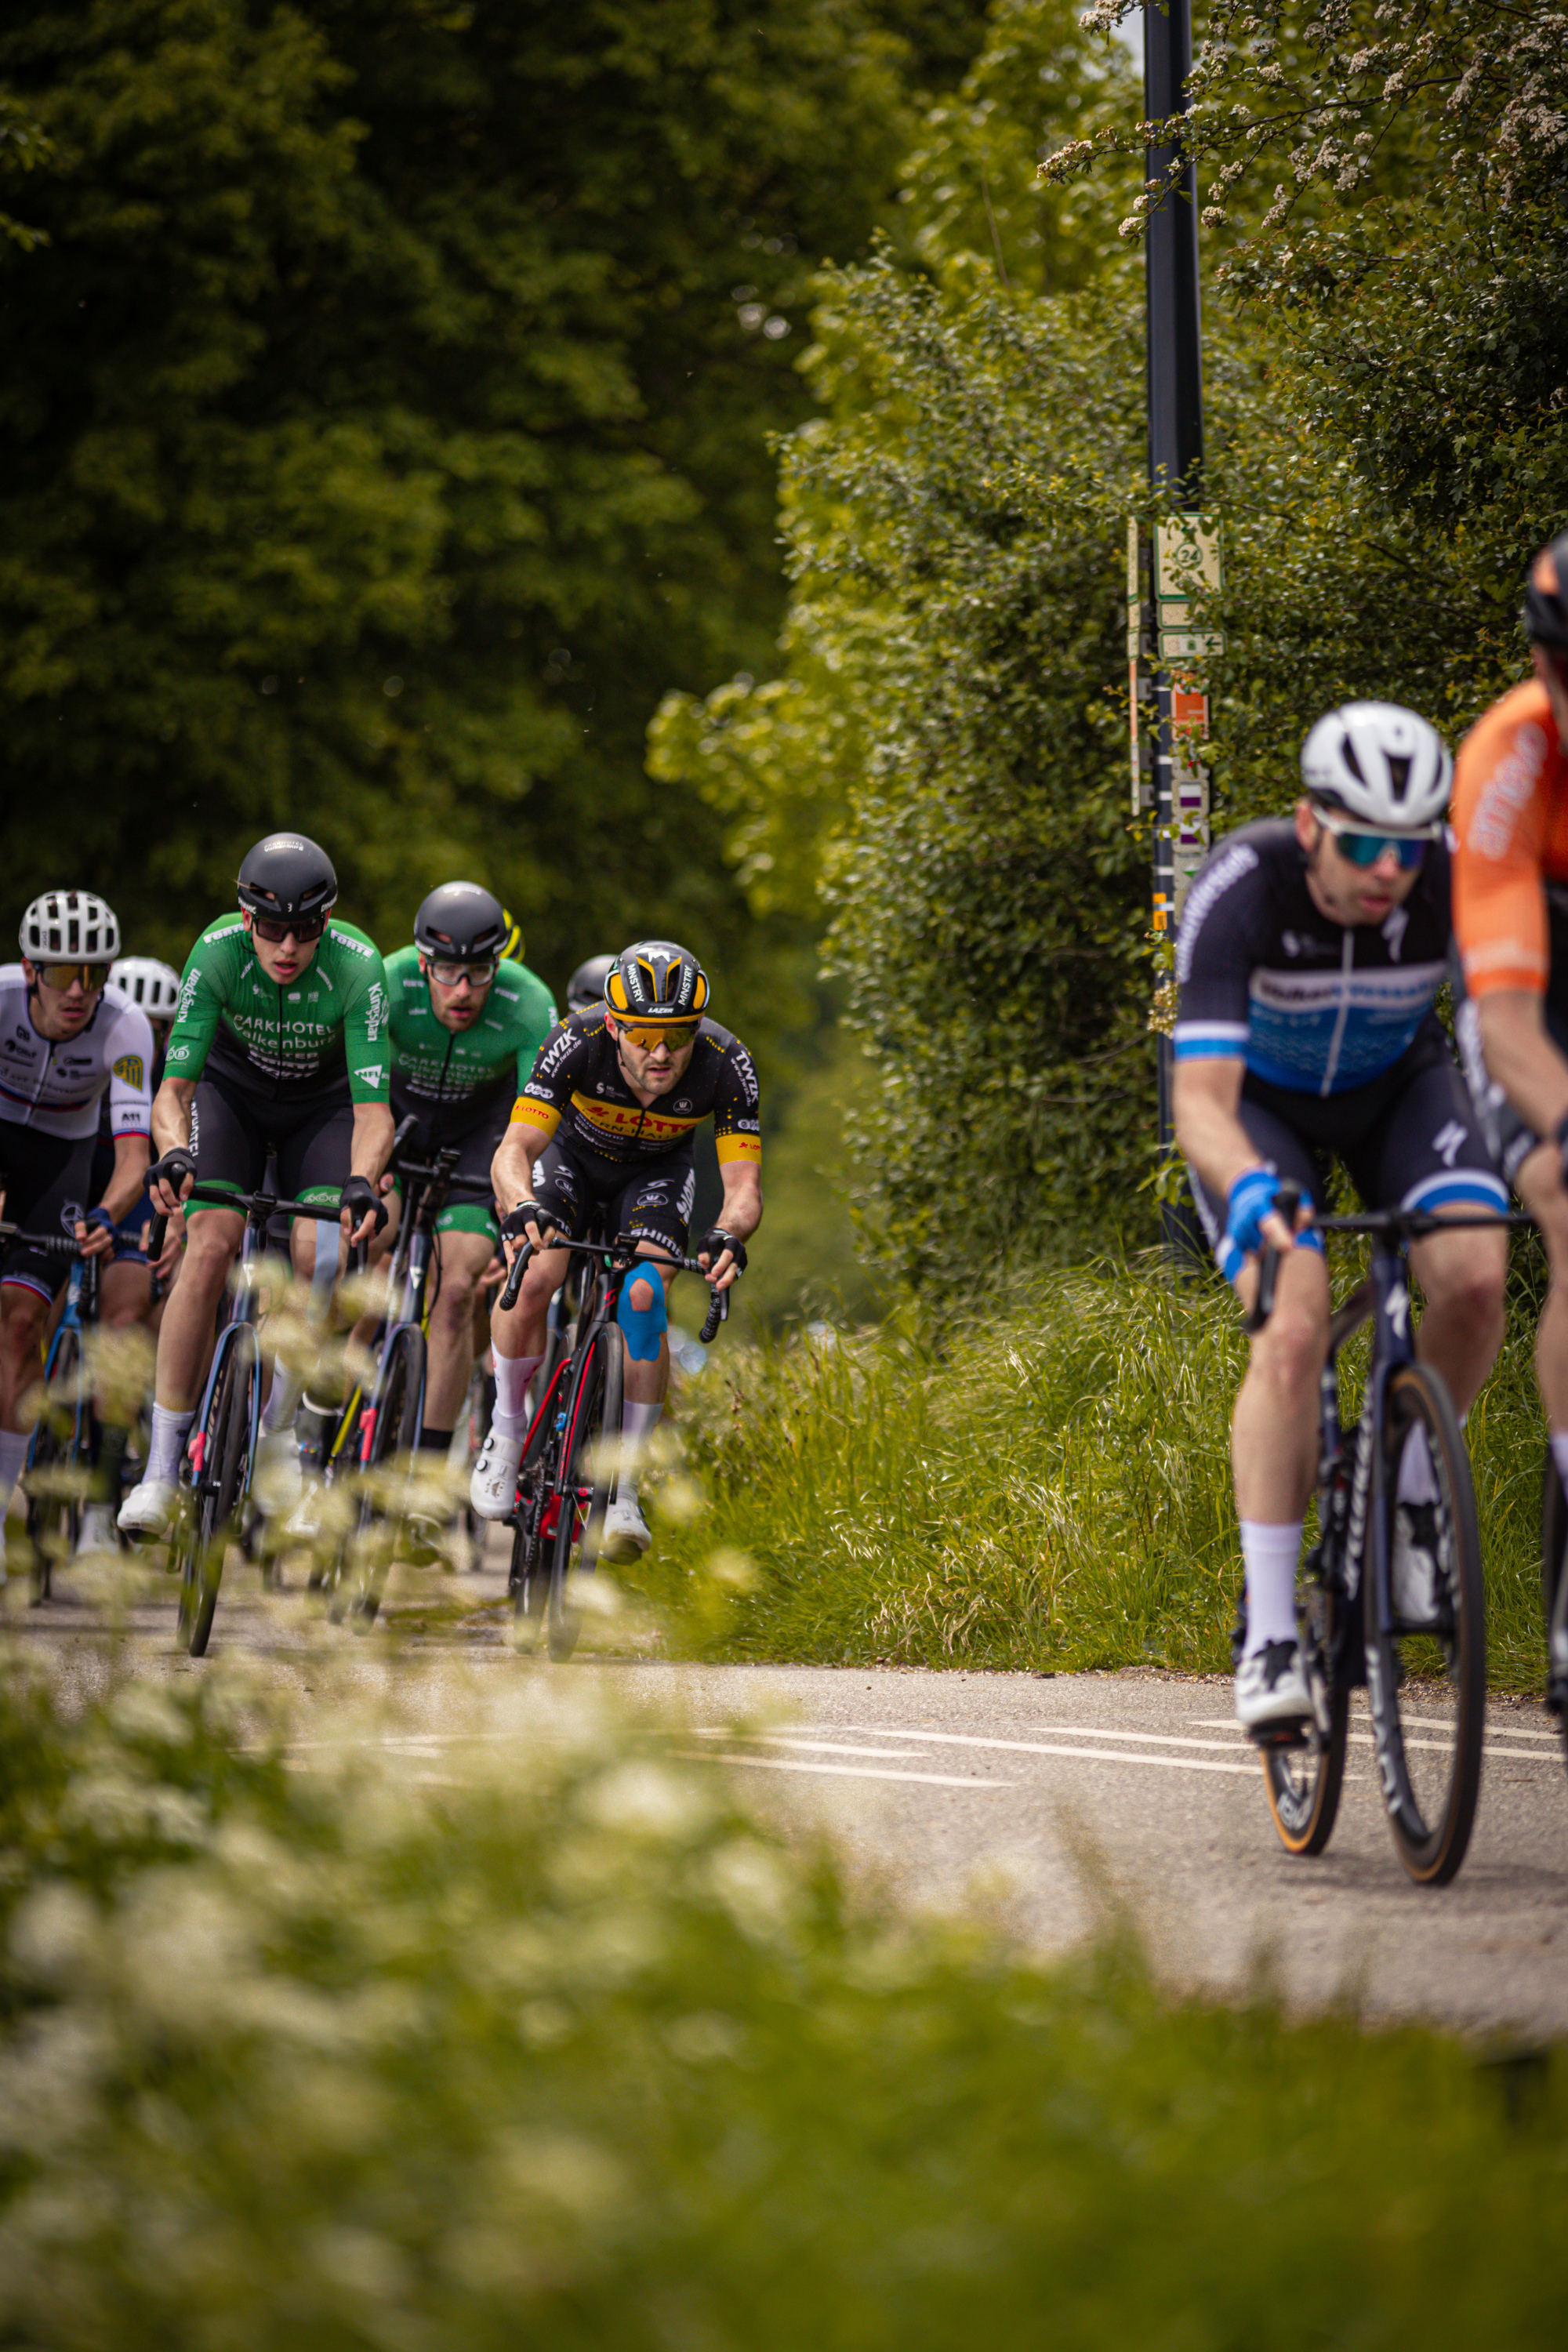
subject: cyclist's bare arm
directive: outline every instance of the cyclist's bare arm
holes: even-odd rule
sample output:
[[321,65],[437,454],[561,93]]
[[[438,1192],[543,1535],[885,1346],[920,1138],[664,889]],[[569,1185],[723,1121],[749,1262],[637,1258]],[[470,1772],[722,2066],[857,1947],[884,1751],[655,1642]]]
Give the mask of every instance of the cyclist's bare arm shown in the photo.
[[[1237,1117],[1246,1064],[1239,1056],[1176,1063],[1173,1073],[1173,1118],[1177,1146],[1212,1194],[1224,1201],[1238,1176],[1263,1164],[1258,1151]],[[1271,1212],[1260,1227],[1276,1247],[1289,1247],[1291,1235],[1282,1218]]]
[[[518,1201],[532,1197],[532,1170],[551,1139],[543,1129],[518,1118],[508,1126],[492,1160],[491,1180],[496,1198],[504,1215]],[[503,1242],[509,1264],[516,1252],[517,1243],[509,1237]],[[536,1230],[531,1227],[530,1235],[537,1247],[540,1238]]]
[[1544,997],[1531,989],[1509,989],[1490,991],[1477,1001],[1487,1069],[1521,1117],[1542,1137],[1551,1137],[1568,1110],[1568,1064],[1551,1039],[1544,1024]]
[[[752,1160],[735,1160],[721,1165],[721,1173],[723,1189],[722,1206],[716,1223],[742,1244],[748,1241],[762,1221],[763,1208],[760,1167]],[[727,1289],[738,1276],[731,1252],[723,1251],[710,1269],[709,1277],[716,1290]]]
[[[151,1116],[153,1152],[159,1157],[174,1149],[189,1149],[191,1131],[191,1112],[196,1087],[195,1080],[165,1076],[153,1098]],[[178,1209],[179,1192],[163,1181],[153,1188],[154,1206],[167,1216]]]

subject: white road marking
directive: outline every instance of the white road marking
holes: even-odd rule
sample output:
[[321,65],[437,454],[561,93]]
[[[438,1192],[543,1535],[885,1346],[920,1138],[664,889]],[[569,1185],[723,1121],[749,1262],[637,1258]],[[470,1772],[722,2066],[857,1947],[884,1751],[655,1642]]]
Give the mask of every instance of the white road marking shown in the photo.
[[713,1748],[693,1751],[669,1750],[675,1760],[731,1763],[773,1770],[921,1783],[967,1789],[1001,1789],[1016,1785],[1012,1780],[980,1777],[962,1777],[826,1763],[801,1759],[783,1759]]
[[[1141,1745],[1234,1753],[1235,1739],[1194,1739],[1177,1735],[1119,1730],[1108,1726],[1079,1727],[1051,1723],[1044,1727],[1053,1738],[1074,1738],[1124,1740]],[[941,1741],[954,1739],[962,1740],[969,1736],[930,1732],[900,1727],[892,1735],[900,1738]],[[889,1727],[824,1726],[819,1728],[849,1729],[873,1736],[877,1731],[888,1732]]]
[[[1051,1743],[912,1730],[898,1734],[901,1738],[924,1742],[999,1751],[1102,1760],[1213,1773],[1253,1776],[1259,1769],[1256,1761],[1242,1764],[1201,1758],[1104,1748],[1075,1748]],[[1125,1738],[1157,1742],[1157,1735],[1101,1732],[1075,1734],[1085,1738]],[[846,1725],[841,1729],[875,1735],[878,1727]],[[1187,1746],[1218,1746],[1212,1742],[1188,1742]]]
[[[1557,1735],[1523,1732],[1495,1733],[1487,1731],[1484,1743],[1487,1753],[1500,1757],[1512,1757],[1521,1760],[1556,1762]],[[1403,1743],[1408,1748],[1426,1748],[1436,1752],[1451,1752],[1454,1743],[1451,1735],[1424,1739],[1411,1737],[1407,1731]],[[1347,1735],[1349,1741],[1366,1746],[1374,1745],[1374,1734],[1353,1728]],[[1499,1745],[1500,1741],[1550,1740],[1552,1746],[1545,1750],[1520,1746]],[[1439,1730],[1439,1727],[1424,1723],[1412,1723],[1411,1730]],[[1224,1719],[1195,1719],[1217,1727]],[[1237,1726],[1237,1738],[1245,1736]]]
[[705,1739],[758,1741],[857,1757],[887,1760],[918,1760],[918,1751],[910,1748],[873,1748],[844,1742],[776,1732],[744,1733],[736,1729],[700,1728],[692,1735]]

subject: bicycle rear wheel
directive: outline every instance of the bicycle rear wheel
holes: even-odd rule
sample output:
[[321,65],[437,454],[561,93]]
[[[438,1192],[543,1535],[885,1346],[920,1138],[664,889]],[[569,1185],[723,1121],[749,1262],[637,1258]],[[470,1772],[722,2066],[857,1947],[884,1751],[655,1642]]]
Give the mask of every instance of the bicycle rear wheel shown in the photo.
[[23,1483],[26,1502],[26,1525],[32,1553],[29,1575],[30,1604],[37,1606],[50,1596],[54,1566],[72,1557],[79,1530],[81,1496],[75,1489],[85,1450],[87,1411],[79,1396],[81,1358],[79,1336],[73,1328],[60,1331],[47,1366],[45,1401],[30,1441]]
[[[1350,1618],[1356,1604],[1312,1573],[1300,1597],[1299,1615],[1303,1663],[1313,1703],[1313,1719],[1300,1744],[1264,1746],[1261,1752],[1270,1809],[1280,1841],[1294,1856],[1316,1856],[1327,1847],[1334,1824],[1343,1781],[1348,1723],[1348,1688],[1343,1669]],[[1319,1554],[1313,1552],[1306,1565],[1315,1571]]]
[[616,1325],[607,1322],[593,1334],[581,1362],[572,1402],[566,1444],[558,1488],[560,1503],[550,1584],[547,1636],[551,1658],[561,1662],[570,1657],[580,1634],[583,1615],[573,1596],[574,1580],[595,1571],[601,1547],[605,1516],[615,1484],[615,1459],[621,1439],[624,1364],[622,1333]]
[[[1484,1591],[1477,1517],[1468,1454],[1446,1387],[1438,1376],[1420,1363],[1397,1367],[1388,1382],[1383,1431],[1384,1508],[1391,1558],[1395,1523],[1394,1485],[1406,1437],[1415,1427],[1424,1430],[1438,1492],[1431,1511],[1436,1577],[1431,1607],[1418,1620],[1398,1620],[1386,1636],[1376,1628],[1374,1601],[1368,1596],[1365,1647],[1369,1697],[1384,1800],[1400,1860],[1413,1879],[1422,1885],[1446,1885],[1460,1868],[1473,1825],[1480,1781],[1486,1692]],[[1453,1698],[1452,1735],[1446,1718],[1410,1717],[1409,1684],[1415,1679],[1440,1681]]]
[[545,1385],[529,1429],[519,1467],[517,1498],[511,1522],[515,1532],[508,1580],[521,1647],[535,1647],[546,1611],[553,1556],[555,1485],[556,1419],[565,1412],[570,1378],[565,1374]]
[[351,1580],[340,1574],[328,1612],[337,1621],[347,1612],[359,1630],[368,1627],[377,1614],[402,1525],[402,1497],[410,1460],[417,1447],[426,1370],[426,1340],[419,1328],[407,1327],[393,1333],[371,1401],[369,1423],[359,1465],[367,1487],[360,1501],[357,1532],[352,1539],[353,1563]]
[[248,1323],[232,1327],[200,1433],[200,1465],[194,1479],[193,1507],[180,1558],[179,1640],[192,1656],[205,1655],[210,1636],[227,1544],[236,1508],[250,1485],[252,1433],[258,1400],[254,1394],[259,1377],[256,1333]]

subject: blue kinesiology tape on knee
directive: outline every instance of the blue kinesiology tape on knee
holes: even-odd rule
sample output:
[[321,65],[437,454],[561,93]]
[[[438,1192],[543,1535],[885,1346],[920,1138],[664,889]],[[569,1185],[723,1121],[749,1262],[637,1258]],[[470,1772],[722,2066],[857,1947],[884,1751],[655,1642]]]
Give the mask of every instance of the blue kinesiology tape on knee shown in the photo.
[[332,1288],[338,1274],[340,1229],[337,1224],[313,1219],[310,1221],[314,1254],[308,1313],[312,1321],[324,1322],[328,1317]]
[[[657,1360],[668,1323],[664,1283],[658,1273],[633,1273],[622,1284],[616,1318],[625,1336],[627,1353],[637,1361]],[[646,1305],[633,1304],[634,1297],[649,1293],[651,1297]]]

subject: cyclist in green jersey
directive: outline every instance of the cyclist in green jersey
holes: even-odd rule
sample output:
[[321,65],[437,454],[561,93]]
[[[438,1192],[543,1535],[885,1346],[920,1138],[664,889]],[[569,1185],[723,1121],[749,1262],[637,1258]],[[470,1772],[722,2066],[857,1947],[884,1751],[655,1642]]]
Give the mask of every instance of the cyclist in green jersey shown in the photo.
[[[162,1155],[147,1174],[155,1207],[172,1215],[195,1179],[242,1193],[260,1187],[269,1150],[276,1155],[281,1192],[337,1208],[342,1237],[335,1248],[325,1244],[330,1227],[297,1219],[291,1243],[296,1268],[326,1292],[340,1269],[343,1244],[368,1237],[387,1221],[375,1186],[392,1145],[385,977],[379,951],[363,932],[331,919],[338,884],[330,859],[313,841],[280,833],[255,845],[238,874],[239,912],[211,924],[191,950],[153,1114],[153,1142]],[[175,1498],[179,1465],[220,1303],[243,1234],[240,1215],[203,1202],[189,1211],[184,1265],[159,1332],[153,1430],[146,1473],[119,1513],[122,1531],[158,1538],[167,1532]],[[268,1401],[268,1428],[281,1438],[292,1423],[299,1392],[280,1372]],[[306,1430],[317,1433],[331,1411],[317,1403]]]
[[[414,944],[394,952],[386,965],[390,1013],[392,1113],[397,1125],[412,1115],[418,1122],[409,1157],[425,1160],[445,1148],[460,1151],[456,1175],[465,1182],[486,1182],[517,1097],[557,1018],[549,990],[520,960],[502,959],[510,940],[521,945],[499,900],[477,885],[453,881],[429,893],[417,912]],[[474,1360],[474,1304],[479,1284],[500,1249],[499,1226],[491,1202],[456,1201],[436,1221],[438,1275],[429,1322],[426,1391],[421,1448],[444,1454],[468,1387]],[[393,1179],[393,1220],[376,1245],[378,1254],[392,1244],[399,1205]]]

